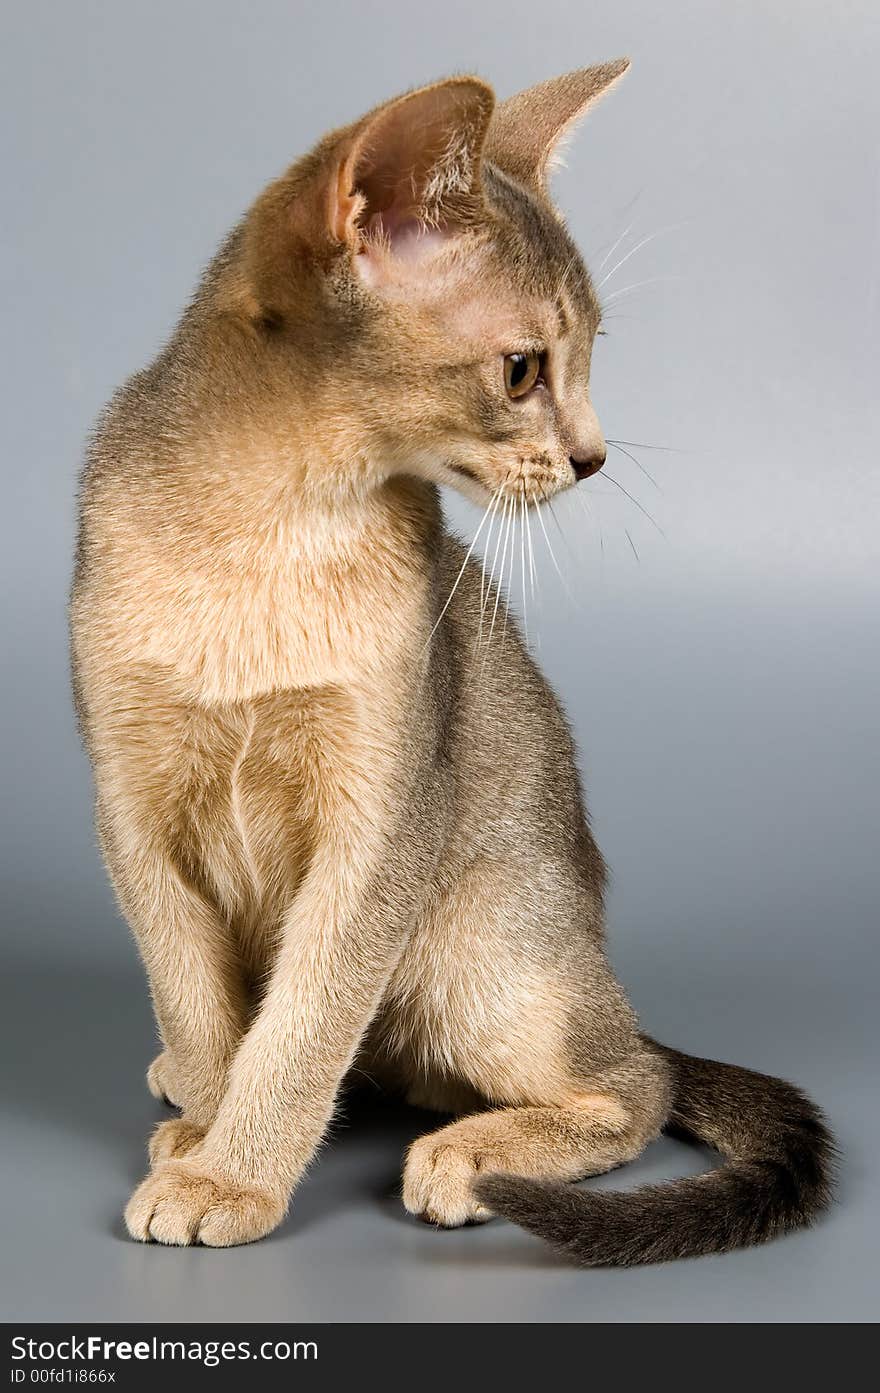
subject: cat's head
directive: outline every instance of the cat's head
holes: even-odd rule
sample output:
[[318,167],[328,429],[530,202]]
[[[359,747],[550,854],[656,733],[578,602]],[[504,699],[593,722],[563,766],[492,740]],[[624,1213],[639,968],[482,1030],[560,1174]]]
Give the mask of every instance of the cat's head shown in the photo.
[[262,195],[246,219],[242,246],[248,305],[256,342],[276,392],[306,387],[326,420],[337,421],[354,469],[414,473],[455,486],[484,504],[497,491],[536,502],[601,469],[606,447],[589,394],[590,357],[601,313],[589,275],[547,192],[547,175],[559,143],[589,106],[627,70],[626,59],[551,80],[496,106],[491,88],[473,77],[451,79],[392,100],[353,125],[333,133]]

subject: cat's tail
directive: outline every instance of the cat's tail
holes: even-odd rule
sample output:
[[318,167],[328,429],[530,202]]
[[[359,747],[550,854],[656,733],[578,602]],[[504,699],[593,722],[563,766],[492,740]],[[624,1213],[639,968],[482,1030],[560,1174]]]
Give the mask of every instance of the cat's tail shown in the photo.
[[723,1155],[726,1163],[714,1171],[625,1192],[597,1191],[503,1175],[485,1175],[474,1184],[478,1197],[493,1213],[507,1218],[553,1244],[583,1266],[628,1266],[702,1255],[755,1245],[813,1222],[831,1201],[835,1145],[820,1110],[792,1084],[742,1068],[691,1056],[644,1039],[646,1045],[665,1059],[673,1079],[673,1104],[665,1129],[711,1146]]

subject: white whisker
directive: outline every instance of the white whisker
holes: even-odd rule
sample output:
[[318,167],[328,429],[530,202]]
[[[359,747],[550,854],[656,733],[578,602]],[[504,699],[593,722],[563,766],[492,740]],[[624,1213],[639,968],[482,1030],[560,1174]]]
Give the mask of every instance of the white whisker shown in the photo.
[[485,642],[482,662],[480,672],[480,682],[482,682],[493,636],[499,606],[504,573],[505,560],[513,510],[511,497],[505,498],[501,529],[499,533],[499,545],[503,534],[504,540],[501,552],[501,561],[497,583],[494,578],[494,565],[497,558],[497,547],[493,564],[492,581],[495,585],[495,601],[488,633]]
[[553,506],[553,501],[551,497],[548,501],[548,507],[554,524],[559,534],[561,540],[570,557],[572,557],[571,547],[567,538],[562,528],[555,510]]
[[[484,651],[489,639],[484,640],[484,626],[487,605],[491,597],[497,559],[504,529],[508,503],[506,498],[503,508],[493,516],[487,538],[481,574],[481,598],[480,615],[477,638],[474,649],[474,661],[482,650]],[[487,563],[492,546],[492,536],[496,521],[498,522],[498,533],[487,577]],[[503,484],[498,488],[496,504],[501,499]],[[486,661],[484,656],[480,671],[480,678]]]
[[520,543],[521,565],[521,588],[523,608],[523,620],[525,637],[527,646],[529,642],[529,635],[527,611],[526,578],[526,552],[525,548],[526,514],[525,495],[523,490],[520,495]]
[[660,236],[668,232],[685,225],[688,220],[683,220],[676,223],[668,225],[643,238],[620,259],[598,283],[595,287],[597,293],[625,263],[641,249]]
[[535,600],[536,594],[536,577],[533,545],[528,506],[526,506],[524,514],[526,525],[526,531],[528,547],[529,561],[529,572],[530,588],[533,601]]
[[479,537],[489,516],[489,506],[488,504],[459,571],[449,595],[421,651],[420,657],[424,654],[435,634],[453,599]]
[[681,281],[684,277],[677,275],[659,275],[647,278],[612,291],[603,301],[603,310],[612,305],[618,300],[640,288],[663,282]]
[[[510,498],[505,498],[503,515],[493,564],[491,581],[495,586],[495,601],[488,635],[486,641],[487,647],[491,640],[500,600],[501,587],[504,571],[504,566],[510,521]],[[495,561],[498,555],[498,549],[502,541],[502,535],[505,541],[501,552],[501,562],[498,581],[495,580]]]
[[[528,550],[530,593],[533,606],[537,613],[538,605],[538,597],[536,572],[533,543],[531,531],[530,510],[527,504],[524,511],[524,517]],[[537,626],[535,632],[535,641],[537,648],[541,648],[540,626]]]
[[486,565],[491,544],[492,531],[494,526],[495,514],[501,495],[502,485],[498,486],[493,497],[490,514],[490,524],[486,540],[481,569],[480,603],[481,611],[481,626],[488,591],[486,585]]
[[630,222],[624,230],[611,246],[595,270],[594,275],[598,276],[615,252],[631,231],[634,222]]
[[[544,538],[554,568],[569,598],[573,601],[573,597],[567,582],[558,564],[544,521],[540,504],[537,509],[537,514]],[[542,502],[547,502],[549,507],[549,499],[542,499]]]
[[569,259],[564,268],[558,283],[556,293],[557,298],[561,296],[563,292],[567,287],[568,278],[574,266],[580,259],[578,254],[574,253]]
[[502,564],[501,580],[504,590],[504,598],[505,606],[503,620],[501,646],[504,647],[510,613],[516,543],[516,500],[514,496],[511,501],[510,526],[510,547],[507,580],[504,579],[504,569]]

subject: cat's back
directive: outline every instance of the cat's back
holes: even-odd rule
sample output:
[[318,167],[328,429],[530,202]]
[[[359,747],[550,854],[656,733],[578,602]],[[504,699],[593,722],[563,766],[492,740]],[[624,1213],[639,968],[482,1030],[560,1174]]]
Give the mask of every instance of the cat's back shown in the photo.
[[89,439],[80,476],[77,500],[77,528],[69,607],[72,688],[77,718],[84,736],[88,734],[88,657],[101,649],[101,637],[113,630],[106,617],[126,607],[116,573],[116,558],[127,556],[137,565],[138,539],[144,533],[138,514],[151,462],[161,458],[163,447],[161,426],[166,366],[162,354],[155,362],[132,375],[118,388],[100,414]]

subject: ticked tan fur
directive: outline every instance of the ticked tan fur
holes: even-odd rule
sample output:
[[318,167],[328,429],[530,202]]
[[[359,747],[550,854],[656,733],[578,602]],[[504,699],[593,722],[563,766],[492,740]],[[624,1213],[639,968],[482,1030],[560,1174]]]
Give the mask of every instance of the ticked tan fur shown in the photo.
[[[354,1064],[421,1105],[465,1115],[411,1147],[402,1182],[406,1208],[444,1225],[488,1218],[470,1183],[488,1169],[568,1181],[633,1157],[662,1126],[670,1102],[665,1068],[645,1046],[602,953],[602,863],[585,826],[568,730],[510,622],[487,635],[481,570],[468,562],[447,608],[465,553],[443,528],[435,484],[452,483],[483,502],[506,497],[524,507],[574,482],[571,461],[603,450],[586,380],[599,307],[542,182],[555,139],[624,69],[610,64],[535,90],[536,121],[522,125],[523,97],[494,111],[490,89],[460,78],[401,98],[329,138],[265,193],[220,254],[170,346],[117,396],[98,429],[87,474],[72,621],[77,697],[95,773],[98,831],[115,888],[147,968],[164,1050],[148,1071],[149,1088],[183,1110],[153,1135],[151,1168],[125,1212],[132,1236],[172,1243],[233,1244],[260,1237],[278,1223],[329,1122],[341,1083]],[[503,355],[538,339],[546,345],[553,398],[512,409],[500,388]]]

